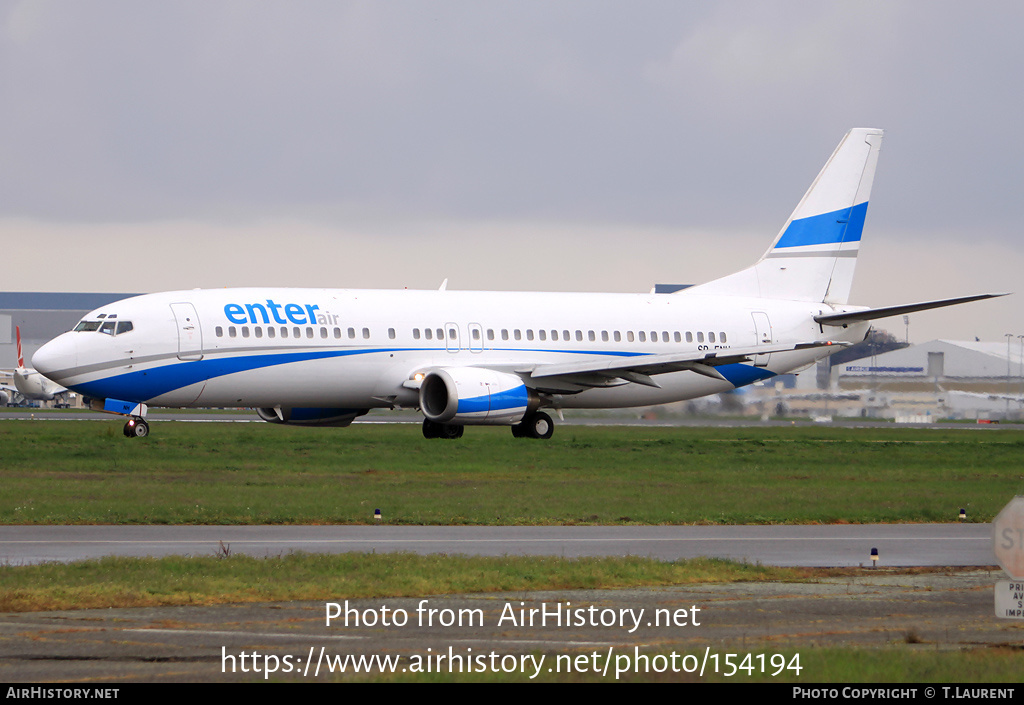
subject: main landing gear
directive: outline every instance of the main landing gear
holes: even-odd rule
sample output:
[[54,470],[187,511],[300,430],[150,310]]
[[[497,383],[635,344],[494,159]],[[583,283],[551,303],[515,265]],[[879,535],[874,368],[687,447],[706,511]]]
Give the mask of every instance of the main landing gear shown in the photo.
[[464,432],[464,426],[455,424],[446,424],[424,419],[422,429],[424,437],[430,439],[437,438],[454,439],[461,438]]
[[520,438],[550,439],[553,433],[554,425],[550,416],[543,412],[534,412],[529,414],[518,424],[512,426],[513,437]]
[[131,417],[124,426],[123,432],[126,437],[133,438],[140,438],[148,436],[149,432],[149,426],[147,421],[140,417]]
[[[553,433],[554,424],[550,416],[542,412],[531,412],[520,423],[511,426],[513,437],[520,438],[550,439]],[[430,439],[438,438],[453,439],[461,438],[464,432],[464,426],[457,424],[446,424],[424,419],[422,429],[424,437]]]

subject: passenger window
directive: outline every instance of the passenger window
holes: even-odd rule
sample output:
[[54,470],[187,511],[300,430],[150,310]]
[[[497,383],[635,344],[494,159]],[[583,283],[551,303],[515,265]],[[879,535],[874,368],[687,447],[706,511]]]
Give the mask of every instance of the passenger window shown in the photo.
[[681,342],[681,335],[679,331],[675,331],[674,334],[674,342],[679,343]]
[[632,331],[627,331],[627,335],[626,335],[628,343],[629,342],[634,342],[634,332]]
[[320,330],[321,338],[326,340],[329,336],[328,329],[325,327],[321,327]]
[[703,332],[697,332],[697,342],[700,343],[704,343],[705,341]]
[[583,339],[583,335],[581,330],[576,330],[575,332],[575,336],[577,341],[582,341]]
[[687,331],[689,332],[686,332],[686,342],[688,343],[692,343],[693,341],[693,337],[692,332]]
[[522,337],[520,329],[514,329],[513,333],[514,339],[519,342],[522,338]]
[[534,338],[534,333],[532,329],[527,329],[526,334],[527,340],[532,341]]
[[601,335],[602,342],[608,342],[609,340],[609,335],[607,331],[603,331],[602,330]]
[[617,342],[621,342],[621,332],[619,331],[614,331],[614,341]]
[[716,342],[715,333],[713,332],[709,332],[708,337],[709,335],[709,342],[713,343]]
[[228,330],[228,334],[230,338],[235,338],[236,336],[236,328],[233,326],[229,326]]
[[727,342],[726,333],[724,332],[720,332],[719,335],[719,340],[722,344]]
[[272,327],[268,327],[267,332],[267,337],[270,338],[275,338],[276,334],[276,329],[271,326]]
[[254,329],[255,337],[258,338],[262,338],[263,336],[263,330],[261,326],[256,326]]
[[646,342],[646,335],[644,331],[639,331],[638,335],[640,343],[641,342]]
[[288,331],[287,327],[282,326],[280,329],[280,337],[283,338],[288,338]]
[[554,341],[558,341],[559,339],[557,330],[552,330],[551,333],[551,340]]
[[223,337],[223,328],[220,326],[216,326],[215,329],[215,333],[216,337]]
[[545,330],[541,329],[538,332],[538,336],[539,340],[544,341],[547,339],[547,334]]
[[426,330],[425,328],[425,339],[428,340],[432,340],[432,329],[427,328]]
[[414,327],[413,332],[413,339],[415,340],[419,340],[421,336],[420,333],[420,329]]
[[294,338],[301,338],[301,328],[297,326],[295,326],[294,328],[293,326],[292,334]]
[[356,336],[355,331],[355,329],[351,327],[347,329],[348,338],[353,340]]
[[388,333],[389,339],[395,340],[396,336],[396,332],[394,328],[390,328],[388,329]]
[[508,329],[502,329],[501,332],[501,339],[504,341],[510,340],[509,339]]
[[568,330],[563,330],[562,333],[562,340],[566,341],[570,341],[571,340],[570,333]]
[[362,331],[362,335],[364,339],[369,339],[370,335],[370,332],[368,328],[363,328]]
[[241,333],[243,338],[249,338],[250,332],[248,326],[243,326],[241,329]]

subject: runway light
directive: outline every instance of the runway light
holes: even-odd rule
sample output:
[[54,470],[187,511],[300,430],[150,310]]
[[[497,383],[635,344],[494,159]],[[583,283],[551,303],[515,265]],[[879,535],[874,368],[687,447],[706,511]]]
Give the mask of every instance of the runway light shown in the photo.
[[871,550],[871,554],[872,568],[876,567],[879,559],[879,553],[877,548],[873,547]]
[[967,517],[965,508],[960,508],[959,513],[959,520],[961,521],[965,521]]
[[374,516],[375,521],[379,522],[382,518],[381,511],[378,507],[378,509],[375,509]]

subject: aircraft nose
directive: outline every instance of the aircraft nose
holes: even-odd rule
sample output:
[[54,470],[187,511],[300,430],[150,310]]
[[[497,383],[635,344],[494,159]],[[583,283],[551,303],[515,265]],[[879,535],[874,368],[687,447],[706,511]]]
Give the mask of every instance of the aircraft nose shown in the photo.
[[35,352],[32,357],[32,364],[35,369],[51,380],[57,381],[71,374],[77,365],[77,343],[74,333],[66,333],[46,343]]

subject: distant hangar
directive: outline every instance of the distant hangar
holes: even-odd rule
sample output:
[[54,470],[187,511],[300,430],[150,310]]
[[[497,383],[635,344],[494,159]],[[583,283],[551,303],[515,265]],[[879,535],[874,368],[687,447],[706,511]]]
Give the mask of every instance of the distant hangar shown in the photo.
[[32,292],[0,292],[0,369],[14,369],[17,365],[17,357],[15,328],[20,327],[26,366],[31,366],[31,356],[42,344],[71,329],[86,313],[109,303],[136,295],[131,293]]

